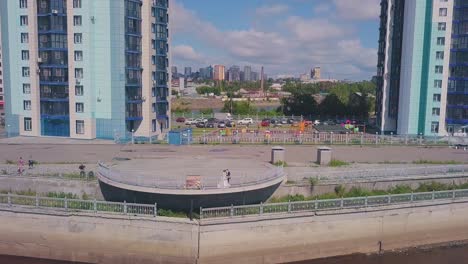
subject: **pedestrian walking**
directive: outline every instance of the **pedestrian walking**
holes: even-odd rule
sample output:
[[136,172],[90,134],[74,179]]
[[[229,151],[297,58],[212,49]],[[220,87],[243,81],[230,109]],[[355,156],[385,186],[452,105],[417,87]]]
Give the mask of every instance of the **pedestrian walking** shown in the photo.
[[30,158],[28,161],[28,169],[33,169],[34,165],[34,161]]
[[18,174],[21,175],[22,175],[22,174],[24,170],[24,161],[21,156],[18,161]]
[[227,181],[230,185],[231,175],[231,174],[229,170],[227,169],[225,170],[226,174]]

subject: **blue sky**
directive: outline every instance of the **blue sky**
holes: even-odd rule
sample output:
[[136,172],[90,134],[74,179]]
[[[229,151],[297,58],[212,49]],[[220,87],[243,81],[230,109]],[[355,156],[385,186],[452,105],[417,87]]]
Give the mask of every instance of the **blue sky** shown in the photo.
[[297,76],[308,71],[315,66],[321,66],[324,77],[355,80],[370,79],[375,73],[377,54],[379,0],[238,0],[234,1],[218,0],[172,0],[171,28],[172,38],[172,53],[173,63],[182,71],[184,66],[190,66],[195,70],[203,66],[216,64],[245,66],[251,64],[257,71],[263,65],[268,75],[293,74]]

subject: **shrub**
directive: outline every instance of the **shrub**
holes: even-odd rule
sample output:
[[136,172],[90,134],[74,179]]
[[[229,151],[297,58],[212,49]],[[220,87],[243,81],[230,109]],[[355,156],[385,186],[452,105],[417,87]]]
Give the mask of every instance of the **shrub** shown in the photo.
[[338,167],[345,166],[349,165],[349,163],[344,161],[333,159],[329,164],[330,167]]
[[318,184],[319,181],[318,178],[310,177],[309,180],[309,182],[312,187]]
[[338,195],[338,197],[343,197],[346,191],[345,187],[341,185],[337,185],[334,189],[336,195]]

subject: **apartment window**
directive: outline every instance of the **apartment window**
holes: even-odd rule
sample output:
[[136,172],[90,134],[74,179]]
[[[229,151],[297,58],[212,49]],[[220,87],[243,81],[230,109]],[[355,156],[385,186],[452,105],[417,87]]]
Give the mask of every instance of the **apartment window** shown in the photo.
[[431,125],[431,132],[434,133],[438,133],[439,131],[439,122],[432,122]]
[[73,0],[73,8],[81,8],[82,4],[82,1],[80,0]]
[[20,16],[20,25],[23,26],[27,26],[28,24],[28,17],[23,15],[24,16]]
[[82,33],[75,33],[74,36],[74,43],[77,44],[81,44],[82,42]]
[[438,30],[441,31],[446,31],[446,23],[444,22],[439,22],[438,25]]
[[436,66],[435,67],[435,73],[438,74],[442,74],[443,72],[443,66],[438,65]]
[[76,113],[83,113],[84,111],[84,103],[76,103]]
[[27,0],[19,0],[19,4],[20,8],[24,9],[27,8]]
[[156,56],[153,55],[152,58],[152,65],[155,65],[156,63]]
[[444,58],[444,52],[442,51],[437,51],[436,54],[436,59],[439,60],[443,60]]
[[83,134],[85,133],[84,124],[84,120],[76,120],[76,134]]
[[27,50],[22,50],[22,60],[29,60],[29,51]]
[[32,118],[26,117],[24,119],[24,130],[27,131],[31,131],[32,129]]
[[30,75],[30,68],[28,67],[22,67],[22,76],[25,77],[29,77]]
[[152,112],[155,113],[156,111],[156,103],[152,103]]
[[29,100],[24,100],[23,102],[23,106],[24,110],[31,110],[31,101]]
[[28,33],[21,33],[21,43],[29,43],[29,37]]
[[23,84],[23,94],[29,94],[31,93],[31,89],[30,84]]
[[442,80],[435,80],[434,83],[434,87],[437,88],[442,88]]
[[439,11],[439,16],[444,17],[448,16],[447,15],[447,8],[440,8]]
[[437,40],[437,45],[441,45],[441,46],[445,45],[445,37],[438,37]]
[[434,94],[433,97],[433,102],[440,102],[441,100],[441,94]]
[[83,78],[83,69],[81,68],[76,68],[75,71],[75,78],[78,78],[79,79]]
[[157,123],[155,119],[152,119],[152,132],[155,132],[157,129]]
[[83,86],[75,86],[75,95],[78,96],[83,96],[84,92],[83,90]]
[[440,108],[432,108],[432,115],[435,116],[440,116]]
[[80,16],[74,16],[73,19],[74,26],[81,26],[82,24],[82,17]]
[[75,61],[82,61],[83,59],[83,52],[81,51],[75,51],[74,54]]

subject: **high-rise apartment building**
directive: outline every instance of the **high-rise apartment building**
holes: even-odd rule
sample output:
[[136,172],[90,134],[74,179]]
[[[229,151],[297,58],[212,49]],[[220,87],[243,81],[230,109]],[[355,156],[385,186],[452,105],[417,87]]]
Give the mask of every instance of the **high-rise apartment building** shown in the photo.
[[437,135],[446,134],[446,121],[447,91],[449,76],[449,67],[454,0],[381,0],[381,7],[380,38],[379,36],[377,79],[377,101],[376,105],[377,123],[381,131],[387,133]]
[[454,5],[451,46],[450,59],[450,66],[447,97],[447,109],[446,116],[447,132],[452,133],[456,132],[462,127],[466,127],[468,124],[468,45],[468,0],[455,0]]
[[252,71],[251,66],[245,66],[244,69],[244,81],[251,81],[252,79]]
[[1,121],[4,117],[5,102],[4,101],[4,94],[3,75],[3,70],[2,51],[1,30],[1,18],[0,20],[0,119]]
[[185,67],[184,70],[184,74],[185,78],[187,78],[191,77],[192,73],[192,71],[191,67]]
[[127,137],[133,132],[135,136],[150,137],[157,136],[170,127],[169,83],[170,83],[168,54],[169,44],[169,0],[9,0],[0,2],[0,11],[4,68],[5,96],[8,102],[6,109],[7,121],[13,134],[29,136],[56,136],[87,139]]
[[209,67],[201,68],[199,70],[199,74],[201,79],[208,80],[213,79],[213,67],[211,66],[207,66]]
[[178,72],[178,70],[176,66],[171,66],[171,76],[172,74],[173,78],[177,78]]
[[314,67],[311,71],[310,78],[316,80],[321,79],[321,68],[319,67]]
[[235,65],[233,66],[231,66],[229,70],[229,81],[232,82],[240,81],[240,67]]
[[214,66],[213,79],[217,81],[221,81],[225,80],[225,66],[221,65],[216,65]]

